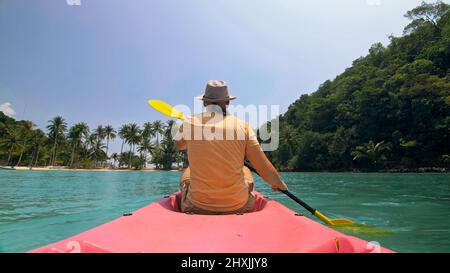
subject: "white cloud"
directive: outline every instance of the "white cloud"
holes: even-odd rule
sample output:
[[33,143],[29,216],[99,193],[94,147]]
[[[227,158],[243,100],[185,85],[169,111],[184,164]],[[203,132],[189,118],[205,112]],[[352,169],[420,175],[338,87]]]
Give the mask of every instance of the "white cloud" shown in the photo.
[[15,113],[14,108],[13,110],[11,103],[9,102],[7,102],[0,105],[0,111],[1,111],[6,115],[12,117],[14,117]]

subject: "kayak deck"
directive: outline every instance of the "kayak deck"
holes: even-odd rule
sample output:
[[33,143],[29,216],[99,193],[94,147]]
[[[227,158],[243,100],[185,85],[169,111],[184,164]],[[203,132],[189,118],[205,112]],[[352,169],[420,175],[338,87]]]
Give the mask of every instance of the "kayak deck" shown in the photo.
[[391,250],[371,244],[364,240],[338,232],[306,217],[299,215],[281,204],[256,193],[256,207],[254,212],[238,215],[198,215],[181,213],[179,207],[180,192],[150,204],[134,212],[128,216],[124,216],[79,234],[49,245],[32,250],[31,253],[103,252],[122,253],[152,252],[169,253],[273,253],[312,252],[365,252],[392,252]]

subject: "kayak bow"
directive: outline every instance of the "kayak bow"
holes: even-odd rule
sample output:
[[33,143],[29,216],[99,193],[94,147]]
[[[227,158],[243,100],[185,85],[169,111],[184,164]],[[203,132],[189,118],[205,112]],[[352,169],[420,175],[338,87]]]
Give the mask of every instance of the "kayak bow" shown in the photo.
[[330,252],[334,253],[341,252],[351,253],[392,252],[391,250],[375,245],[356,237],[346,235],[321,224],[297,213],[277,202],[255,192],[256,202],[255,211],[250,213],[226,215],[193,215],[180,212],[180,192],[150,204],[132,213],[79,234],[52,244],[32,250],[31,253],[101,252],[121,253],[152,252],[174,253],[253,253]]

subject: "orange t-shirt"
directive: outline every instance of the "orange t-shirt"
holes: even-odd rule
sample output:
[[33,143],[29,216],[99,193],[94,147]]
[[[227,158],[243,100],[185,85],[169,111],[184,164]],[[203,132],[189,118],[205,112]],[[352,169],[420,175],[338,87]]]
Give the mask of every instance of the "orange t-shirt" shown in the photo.
[[190,169],[190,186],[187,197],[194,206],[204,210],[221,212],[238,210],[244,206],[248,199],[248,186],[245,181],[243,168],[244,156],[248,159],[264,180],[271,185],[282,183],[280,176],[264,154],[251,127],[246,123],[231,115],[224,116],[218,112],[207,112],[190,117],[181,125],[175,137],[177,148],[181,150],[187,150]]

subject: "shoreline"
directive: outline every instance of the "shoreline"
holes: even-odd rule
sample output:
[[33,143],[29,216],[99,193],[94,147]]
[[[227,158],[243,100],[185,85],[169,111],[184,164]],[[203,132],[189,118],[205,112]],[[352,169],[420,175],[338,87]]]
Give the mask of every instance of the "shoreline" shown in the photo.
[[[184,169],[158,169],[154,168],[138,169],[127,169],[100,168],[89,169],[81,168],[55,167],[50,166],[48,167],[35,167],[31,168],[23,166],[18,167],[14,167],[13,171],[14,170],[23,171],[57,171],[80,172],[154,172],[158,171],[171,172],[178,172]],[[328,170],[316,171],[278,171],[281,173],[299,172],[306,173],[449,173],[449,170],[445,168],[419,168],[417,169],[394,169],[373,171],[367,170],[350,170],[332,171]],[[7,166],[0,166],[4,168]]]
[[172,169],[168,170],[151,168],[134,170],[135,169],[118,169],[106,168],[84,169],[71,168],[57,167],[35,167],[31,168],[27,167],[21,167],[13,167],[18,171],[59,171],[80,172],[153,172],[157,171],[176,172],[181,171],[177,169]]

